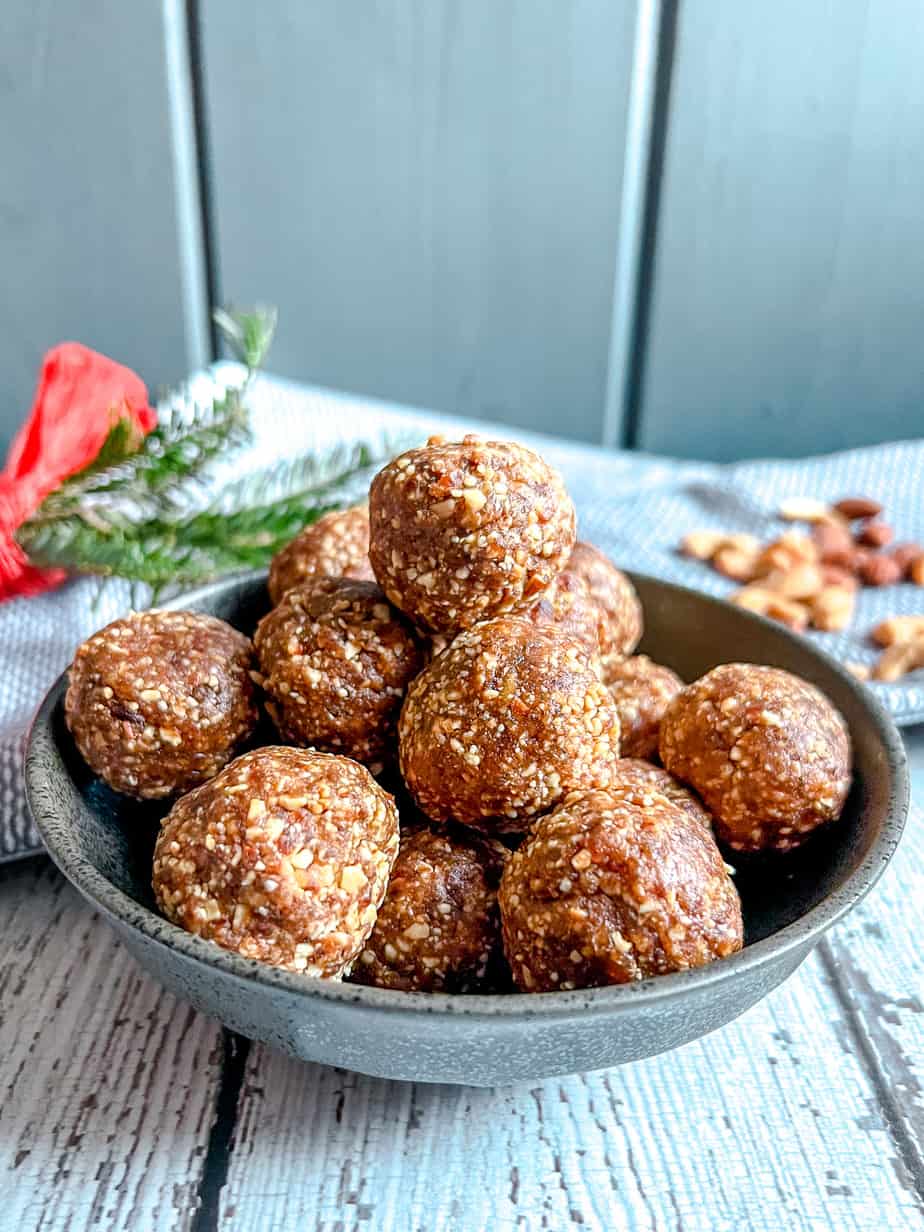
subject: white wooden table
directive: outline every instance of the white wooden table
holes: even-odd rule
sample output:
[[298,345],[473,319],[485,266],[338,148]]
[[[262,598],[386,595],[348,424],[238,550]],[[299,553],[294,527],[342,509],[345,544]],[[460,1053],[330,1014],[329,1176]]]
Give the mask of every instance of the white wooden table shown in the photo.
[[673,1053],[620,1069],[498,1090],[405,1085],[299,1063],[233,1036],[165,993],[136,967],[109,930],[43,857],[0,869],[0,1222],[2,1230],[176,1229],[281,1232],[310,1229],[480,1232],[487,1229],[676,1229],[681,1232],[915,1229],[924,1227],[924,875],[924,728],[909,734],[917,805],[899,855],[873,895],[821,945],[789,982],[731,1026]]

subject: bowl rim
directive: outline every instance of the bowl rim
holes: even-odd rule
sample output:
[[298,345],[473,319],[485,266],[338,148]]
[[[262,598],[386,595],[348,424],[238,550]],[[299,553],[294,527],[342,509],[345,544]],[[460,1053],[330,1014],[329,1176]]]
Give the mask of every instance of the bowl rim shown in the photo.
[[[739,608],[740,620],[765,628],[819,660],[826,671],[833,673],[871,719],[893,775],[893,787],[880,828],[863,860],[841,886],[799,918],[731,956],[702,967],[618,985],[544,993],[466,994],[407,992],[300,975],[240,955],[187,932],[134,899],[110,881],[75,848],[65,823],[42,805],[45,751],[57,752],[51,719],[66,687],[67,669],[53,683],[35,714],[26,741],[24,771],[27,804],[50,857],[76,889],[108,918],[142,935],[145,941],[247,984],[289,993],[297,998],[320,999],[370,1011],[511,1020],[585,1017],[589,1014],[611,1014],[703,992],[795,953],[799,962],[827,930],[854,908],[874,887],[894,855],[903,832],[910,802],[910,783],[905,748],[894,722],[879,700],[835,660],[774,621]],[[173,597],[159,607],[177,610],[191,604],[206,604],[230,588],[266,581],[265,569],[224,578]],[[648,574],[626,570],[629,576],[702,602],[708,607],[728,609],[726,600]]]

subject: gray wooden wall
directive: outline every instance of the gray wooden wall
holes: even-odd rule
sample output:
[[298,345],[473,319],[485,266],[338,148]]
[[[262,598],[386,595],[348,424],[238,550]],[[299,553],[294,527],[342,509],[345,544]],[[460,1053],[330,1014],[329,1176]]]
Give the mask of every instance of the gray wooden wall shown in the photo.
[[62,337],[77,337],[137,367],[154,387],[211,356],[210,301],[268,299],[281,307],[274,369],[309,381],[617,445],[714,458],[809,452],[922,432],[924,397],[924,6],[917,0],[375,0],[251,1],[6,0],[0,11],[0,242],[7,285],[0,331],[0,434],[5,442],[28,407],[41,351]]

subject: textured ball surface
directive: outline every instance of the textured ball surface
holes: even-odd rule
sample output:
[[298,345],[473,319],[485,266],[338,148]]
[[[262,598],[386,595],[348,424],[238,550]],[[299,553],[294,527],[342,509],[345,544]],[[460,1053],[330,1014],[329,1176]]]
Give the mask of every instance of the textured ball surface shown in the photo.
[[406,452],[378,473],[370,489],[370,558],[377,579],[391,601],[421,627],[432,632],[451,633],[520,607],[547,588],[562,568],[574,544],[576,512],[560,478],[537,454],[515,443],[485,441],[469,435],[455,444],[434,437],[425,447]]
[[155,847],[153,885],[159,908],[172,922],[229,950],[288,970],[329,978],[339,978],[361,950],[372,929],[398,849],[398,816],[393,802],[363,767],[345,758],[295,748],[265,747],[240,757],[208,783],[178,800],[164,821]]
[[650,758],[657,755],[661,721],[670,701],[683,689],[683,681],[670,669],[654,662],[646,656],[638,655],[617,661],[607,660],[604,665],[604,677],[619,713],[621,729],[621,748],[624,756],[634,758]]
[[571,790],[608,785],[619,750],[619,722],[615,707],[585,647],[553,626],[537,628],[527,621],[510,615],[485,622],[459,635],[411,684],[399,721],[400,767],[406,783],[422,813],[437,822],[455,820],[490,832],[522,831],[533,817],[552,808]]
[[631,581],[599,549],[588,543],[580,541],[575,544],[566,566],[567,570],[583,579],[591,596],[602,610],[603,616],[600,627],[600,655],[611,655],[628,656],[635,650],[642,636],[644,625],[641,603]]
[[644,797],[654,795],[660,795],[682,810],[691,818],[711,833],[712,818],[700,799],[693,791],[664,769],[646,760],[630,757],[622,757],[615,763],[612,782],[608,790],[613,793],[626,791],[631,795]]
[[272,558],[267,585],[273,604],[278,604],[288,590],[312,578],[325,575],[375,580],[368,557],[369,543],[369,513],[364,505],[331,512],[305,528]]
[[400,849],[375,926],[350,976],[355,982],[408,991],[461,993],[492,990],[500,953],[500,929],[497,888],[508,852],[499,842],[456,828],[438,832],[426,828],[402,832]]
[[288,591],[279,605],[260,622],[254,639],[269,711],[283,737],[293,743],[344,754],[378,769],[395,755],[397,719],[408,684],[424,664],[422,644],[410,623],[389,604],[380,588],[373,582],[343,578],[318,577]]
[[713,817],[717,836],[735,851],[791,850],[805,840],[815,829],[839,816],[851,782],[851,753],[846,723],[828,699],[815,686],[778,668],[732,663],[715,668],[679,693],[667,710],[661,723],[660,752],[664,767],[697,790]]
[[162,798],[191,789],[217,774],[252,732],[259,717],[251,675],[252,651],[250,640],[220,619],[200,613],[180,611],[145,611],[112,622],[79,646],[70,669],[65,704],[66,721],[80,752],[91,768],[115,790],[139,798]]
[[517,986],[527,993],[618,984],[704,965],[741,949],[744,929],[737,892],[711,834],[663,797],[593,792],[575,796],[537,823],[505,867],[499,894],[505,952]]

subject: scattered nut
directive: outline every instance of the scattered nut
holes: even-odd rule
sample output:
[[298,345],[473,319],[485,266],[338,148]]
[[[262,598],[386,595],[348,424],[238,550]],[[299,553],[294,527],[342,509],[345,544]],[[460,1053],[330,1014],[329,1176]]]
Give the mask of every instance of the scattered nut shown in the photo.
[[830,564],[823,564],[820,569],[823,584],[827,586],[837,586],[856,591],[859,585],[858,579],[853,572],[838,565]]
[[886,647],[924,637],[924,615],[911,615],[909,616],[894,616],[884,620],[872,630],[871,637],[878,645]]
[[732,597],[732,602],[739,606],[766,616],[796,631],[804,631],[809,625],[809,612],[805,605],[758,586],[744,588]]
[[854,591],[840,586],[826,586],[813,599],[811,605],[811,619],[814,627],[823,631],[838,631],[847,627],[853,615],[856,600]]
[[873,520],[866,523],[858,533],[856,537],[857,542],[873,548],[881,548],[891,543],[894,538],[894,531],[892,527],[883,521]]
[[856,548],[852,538],[846,527],[828,524],[820,524],[813,527],[812,537],[819,557],[823,563],[836,565],[850,570],[855,566]]
[[[713,530],[694,531],[683,539],[680,550],[691,557],[710,562],[719,573],[744,585],[731,602],[800,630],[810,626],[823,631],[838,631],[847,628],[853,618],[859,585],[879,587],[892,585],[906,578],[924,587],[924,545],[911,542],[899,544],[884,552],[894,540],[894,529],[880,517],[882,506],[870,497],[846,497],[832,506],[816,498],[797,496],[782,501],[776,513],[783,520],[810,524],[810,534],[794,529],[763,545],[752,535],[724,535]],[[906,632],[895,640],[908,640]]]
[[892,550],[891,554],[902,570],[904,574],[908,573],[913,562],[924,555],[924,548],[921,544],[914,542],[907,542],[896,545]]
[[818,559],[818,549],[813,540],[806,535],[795,531],[786,533],[766,546],[760,554],[757,561],[758,574],[778,570],[789,571],[799,564],[807,563],[814,564]]
[[870,498],[862,497],[844,498],[835,503],[834,510],[851,521],[878,516],[882,511],[883,507],[880,503]]
[[815,564],[798,564],[788,572],[783,574],[779,585],[773,588],[785,597],[802,600],[811,599],[819,595],[824,585],[820,569]]
[[813,498],[795,497],[783,501],[778,510],[778,517],[787,521],[802,521],[812,523],[824,521],[831,515],[831,507],[825,502]]
[[872,675],[874,679],[884,682],[892,682],[911,672],[924,666],[924,637],[919,637],[914,640],[896,643],[885,650],[873,669]]
[[902,570],[892,556],[866,554],[859,562],[858,571],[862,579],[867,585],[879,587],[897,584],[902,578]]
[[718,550],[726,543],[728,538],[725,534],[708,530],[692,531],[682,539],[680,547],[682,554],[698,560],[711,560]]
[[867,664],[851,661],[847,661],[844,665],[846,669],[857,679],[861,681],[869,681],[871,674],[871,668]]
[[733,580],[744,582],[754,579],[757,562],[757,553],[743,550],[726,543],[716,553],[712,559],[713,566],[725,576]]

